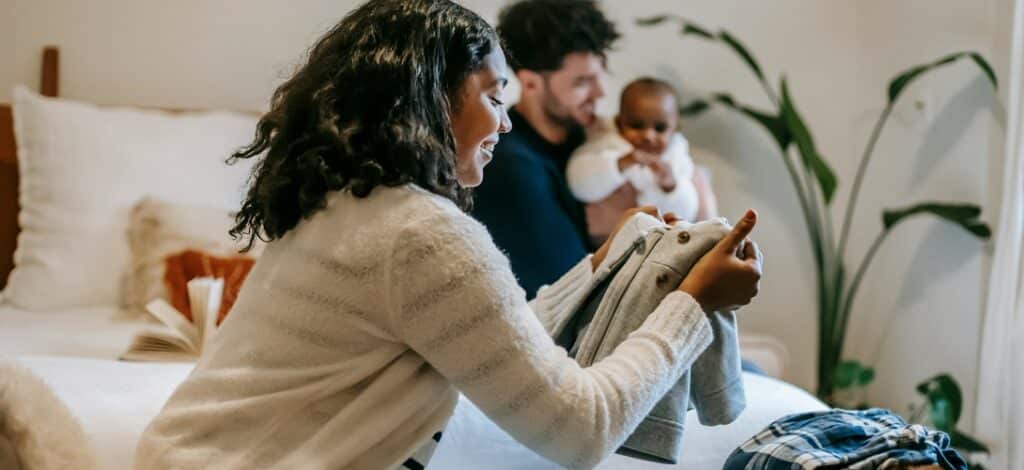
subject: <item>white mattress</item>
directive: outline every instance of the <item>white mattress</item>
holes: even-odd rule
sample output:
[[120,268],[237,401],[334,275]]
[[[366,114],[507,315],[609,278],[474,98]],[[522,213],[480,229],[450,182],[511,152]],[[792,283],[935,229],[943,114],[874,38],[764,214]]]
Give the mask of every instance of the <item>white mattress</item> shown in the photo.
[[[721,469],[727,457],[743,442],[766,427],[771,422],[787,414],[826,409],[824,404],[806,392],[794,386],[768,377],[746,373],[744,377],[748,406],[736,422],[726,426],[708,427],[700,425],[694,411],[688,413],[680,461],[674,465],[654,463],[614,454],[597,467],[602,470]],[[443,437],[427,469],[465,469],[486,468],[490,470],[557,469],[561,467],[542,458],[514,440],[492,422],[468,400],[463,397],[459,402],[456,412],[445,428]]]
[[82,426],[104,468],[113,469],[130,469],[139,437],[152,418],[157,414],[176,387],[185,379],[192,367],[190,363],[146,363],[118,361],[102,359],[47,356],[21,356],[14,360],[41,378],[67,407]]
[[67,406],[80,423],[104,466],[110,469],[130,468],[139,435],[176,387],[193,367],[191,363],[137,363],[116,361],[138,329],[155,324],[142,317],[130,318],[116,308],[85,308],[54,312],[27,312],[0,303],[0,357],[12,358],[40,377]]
[[[47,383],[81,423],[101,460],[110,469],[130,468],[139,435],[176,387],[187,375],[193,365],[184,363],[140,363],[115,361],[137,330],[149,323],[142,319],[128,319],[115,309],[92,308],[55,313],[30,313],[0,305],[0,356],[13,357]],[[772,421],[790,413],[823,409],[824,405],[809,394],[791,385],[765,377],[747,374],[745,378],[749,406],[737,422],[727,426],[710,428],[699,425],[692,411],[688,417],[682,461],[674,466],[655,464],[615,455],[598,467],[606,470],[683,468],[690,469],[721,468],[723,461],[735,447]],[[556,467],[519,444],[498,428],[467,400],[462,399],[430,464],[430,469],[540,469]]]
[[27,312],[0,303],[0,356],[37,355],[66,356],[115,359],[126,348],[135,332],[149,323],[143,318],[130,319],[115,308],[86,308],[55,312]]

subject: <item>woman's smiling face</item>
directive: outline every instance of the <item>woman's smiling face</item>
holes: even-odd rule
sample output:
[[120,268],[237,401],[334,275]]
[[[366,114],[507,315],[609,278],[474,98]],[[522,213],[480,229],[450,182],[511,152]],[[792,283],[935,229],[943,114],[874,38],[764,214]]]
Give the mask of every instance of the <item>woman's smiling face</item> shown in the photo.
[[452,130],[456,146],[456,174],[459,184],[464,187],[474,187],[480,184],[483,178],[483,170],[493,157],[493,150],[499,139],[499,134],[508,132],[512,127],[504,105],[504,90],[507,84],[507,67],[504,54],[500,47],[496,46],[484,59],[481,69],[470,74],[465,80],[457,94],[456,108],[451,118]]

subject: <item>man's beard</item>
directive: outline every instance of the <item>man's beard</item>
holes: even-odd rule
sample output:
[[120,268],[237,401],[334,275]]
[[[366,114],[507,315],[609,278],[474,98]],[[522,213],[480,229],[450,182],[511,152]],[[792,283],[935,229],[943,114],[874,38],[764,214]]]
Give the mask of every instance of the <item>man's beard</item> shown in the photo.
[[574,117],[572,112],[558,100],[556,96],[551,90],[549,82],[546,77],[544,81],[545,87],[545,94],[542,101],[542,109],[549,122],[566,130],[571,130],[582,126]]
[[547,119],[552,123],[567,130],[579,126],[573,116],[565,107],[561,105],[553,95],[549,94],[544,98],[543,109]]

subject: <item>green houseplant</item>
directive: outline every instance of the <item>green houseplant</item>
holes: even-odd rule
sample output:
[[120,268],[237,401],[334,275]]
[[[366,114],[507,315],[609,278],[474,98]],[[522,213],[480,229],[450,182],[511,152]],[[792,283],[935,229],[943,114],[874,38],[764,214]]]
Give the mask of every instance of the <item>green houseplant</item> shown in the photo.
[[[926,422],[934,428],[944,432],[950,436],[950,442],[952,446],[970,455],[975,454],[988,454],[989,450],[986,446],[959,429],[958,423],[961,416],[962,402],[962,396],[960,387],[954,378],[947,374],[939,374],[917,385],[916,390],[923,398],[924,403],[914,407],[911,422]],[[969,466],[973,470],[983,470],[984,466],[973,464]],[[928,419],[922,419],[926,414]]]
[[873,380],[874,370],[853,361],[843,361],[842,355],[848,324],[858,289],[881,244],[897,225],[914,215],[927,214],[941,218],[982,239],[990,238],[990,228],[979,219],[981,207],[968,203],[927,201],[900,208],[882,210],[882,230],[850,277],[846,262],[846,249],[850,234],[852,217],[864,177],[880,135],[901,93],[915,80],[929,71],[966,58],[977,65],[995,87],[997,83],[993,70],[982,56],[974,52],[961,52],[948,55],[932,62],[911,67],[889,81],[886,104],[868,140],[852,185],[849,202],[838,233],[834,230],[831,206],[839,182],[837,177],[816,145],[811,130],[797,109],[785,77],[781,78],[777,89],[769,82],[756,59],[736,37],[724,30],[713,32],[674,14],[637,19],[638,25],[651,27],[667,23],[676,25],[681,35],[718,42],[726,46],[744,62],[762,87],[772,105],[771,109],[760,109],[740,103],[727,93],[716,93],[706,100],[693,101],[680,109],[681,114],[692,115],[704,111],[712,104],[723,106],[749,117],[765,129],[774,139],[798,200],[806,229],[810,239],[817,281],[818,345],[817,395],[828,401],[833,401],[838,390],[865,386]]

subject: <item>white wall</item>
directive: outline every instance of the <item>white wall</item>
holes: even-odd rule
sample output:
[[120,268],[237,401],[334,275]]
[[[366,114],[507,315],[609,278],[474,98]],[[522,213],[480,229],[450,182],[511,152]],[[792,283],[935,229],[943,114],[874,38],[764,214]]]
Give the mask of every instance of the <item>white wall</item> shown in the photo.
[[[721,47],[693,39],[681,40],[670,27],[638,30],[631,18],[668,11],[682,14],[713,28],[725,26],[749,45],[773,81],[784,72],[800,109],[817,136],[819,147],[835,167],[841,181],[834,214],[838,223],[863,144],[884,102],[886,81],[903,68],[961,49],[1005,54],[1005,0],[863,0],[856,2],[707,0],[604,2],[625,35],[611,59],[610,95],[614,97],[625,82],[639,74],[654,74],[673,80],[688,95],[726,89],[741,100],[763,106],[768,101],[738,60]],[[288,73],[314,39],[356,3],[350,0],[234,1],[187,0],[168,2],[149,0],[0,0],[0,85],[0,101],[7,101],[12,84],[38,82],[39,50],[48,43],[62,49],[62,95],[96,102],[184,108],[209,107],[263,109],[274,86]],[[936,372],[949,371],[965,386],[966,417],[972,416],[979,327],[988,257],[985,246],[966,234],[934,221],[914,220],[892,235],[881,251],[861,291],[852,323],[848,355],[878,362],[878,379],[870,394],[873,403],[903,411],[914,398],[913,385]],[[879,227],[880,209],[925,199],[960,200],[988,203],[995,201],[988,185],[996,172],[988,164],[1000,145],[1001,127],[992,110],[995,100],[977,70],[963,63],[928,76],[908,90],[883,135],[856,214],[850,254],[854,261],[863,255]],[[805,387],[814,386],[816,326],[813,267],[794,194],[770,139],[750,122],[721,109],[684,124],[692,141],[722,156],[699,162],[712,167],[723,213],[734,217],[752,205],[763,214],[757,236],[767,255],[767,276],[759,300],[741,314],[745,329],[773,334],[789,345],[793,360],[787,378]],[[477,0],[464,2],[491,20],[497,15],[497,2]],[[614,98],[601,105],[605,112],[614,111]],[[985,207],[990,221],[997,208]]]

